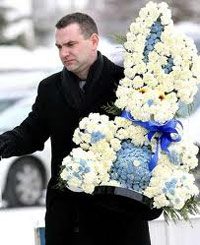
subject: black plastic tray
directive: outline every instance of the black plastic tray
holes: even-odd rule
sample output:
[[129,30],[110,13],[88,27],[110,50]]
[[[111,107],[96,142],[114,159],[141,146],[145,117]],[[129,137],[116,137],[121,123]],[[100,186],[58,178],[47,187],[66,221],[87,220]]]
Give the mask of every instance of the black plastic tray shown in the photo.
[[130,199],[131,199],[149,207],[149,208],[153,208],[153,204],[152,199],[149,198],[145,196],[138,192],[131,190],[120,187],[106,186],[96,186],[93,194],[96,195],[112,195],[124,197]]

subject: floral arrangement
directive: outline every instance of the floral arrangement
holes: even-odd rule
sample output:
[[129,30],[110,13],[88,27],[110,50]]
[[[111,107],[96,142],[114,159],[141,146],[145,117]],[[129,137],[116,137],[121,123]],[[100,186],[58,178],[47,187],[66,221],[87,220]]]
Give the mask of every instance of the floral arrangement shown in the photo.
[[116,92],[117,99],[114,106],[121,110],[121,115],[116,115],[113,121],[108,116],[92,113],[87,117],[83,118],[74,133],[73,141],[80,147],[74,149],[63,161],[61,174],[61,178],[67,187],[75,191],[82,191],[92,194],[96,186],[104,185],[121,187],[138,192],[152,199],[155,208],[163,208],[165,215],[174,219],[182,217],[187,220],[190,214],[196,213],[198,204],[195,198],[199,192],[192,171],[198,164],[197,156],[198,148],[188,139],[188,135],[184,132],[182,124],[176,119],[178,112],[184,104],[191,104],[197,90],[197,86],[200,82],[200,73],[198,68],[200,64],[200,59],[193,41],[186,36],[175,33],[170,11],[166,3],[158,3],[149,2],[146,7],[141,9],[138,17],[135,22],[130,25],[130,29],[126,36],[124,58],[125,77],[120,82]]

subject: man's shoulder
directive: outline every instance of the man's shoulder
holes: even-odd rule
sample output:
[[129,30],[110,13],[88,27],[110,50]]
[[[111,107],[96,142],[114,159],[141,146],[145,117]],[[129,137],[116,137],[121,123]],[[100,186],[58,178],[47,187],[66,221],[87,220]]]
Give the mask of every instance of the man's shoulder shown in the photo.
[[56,86],[56,84],[58,84],[61,80],[61,71],[56,73],[55,73],[45,78],[40,82],[39,87],[39,88],[44,87],[49,87]]
[[108,57],[104,56],[103,55],[104,61],[104,63],[106,66],[108,70],[109,68],[110,72],[118,73],[122,73],[124,72],[124,68],[121,66],[120,66],[109,59]]
[[112,78],[114,79],[112,80],[118,80],[124,77],[124,68],[116,64],[105,56],[104,57],[104,75],[108,76]]

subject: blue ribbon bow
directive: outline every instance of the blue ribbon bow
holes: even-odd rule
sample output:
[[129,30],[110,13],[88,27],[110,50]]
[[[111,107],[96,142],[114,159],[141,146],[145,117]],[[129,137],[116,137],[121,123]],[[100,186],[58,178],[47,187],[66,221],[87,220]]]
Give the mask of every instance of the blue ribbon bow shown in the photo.
[[[169,145],[173,142],[179,142],[181,139],[181,137],[176,129],[177,124],[180,124],[183,129],[182,123],[178,120],[174,119],[168,121],[163,124],[161,124],[158,122],[151,120],[144,122],[139,120],[135,120],[133,116],[132,116],[130,112],[123,110],[121,113],[121,117],[122,117],[129,120],[133,122],[137,125],[141,126],[145,128],[149,131],[147,135],[148,136],[148,140],[151,141],[153,137],[156,133],[160,133],[159,137],[157,139],[157,145],[155,154],[152,157],[149,163],[149,170],[152,171],[155,167],[156,166],[158,161],[158,156],[159,144],[160,142],[161,149],[168,154],[170,154],[168,149]],[[172,138],[171,133],[172,133],[176,134],[176,138]]]

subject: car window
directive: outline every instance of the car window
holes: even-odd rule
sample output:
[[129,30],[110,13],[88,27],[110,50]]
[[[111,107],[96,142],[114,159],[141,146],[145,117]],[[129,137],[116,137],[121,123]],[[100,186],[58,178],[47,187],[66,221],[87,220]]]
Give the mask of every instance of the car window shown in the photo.
[[7,110],[0,114],[0,131],[3,131],[10,130],[19,125],[27,116],[31,109],[31,104],[25,104],[23,105],[17,106]]

